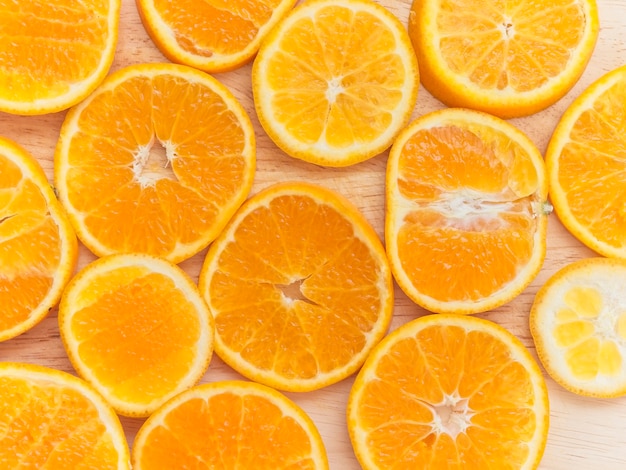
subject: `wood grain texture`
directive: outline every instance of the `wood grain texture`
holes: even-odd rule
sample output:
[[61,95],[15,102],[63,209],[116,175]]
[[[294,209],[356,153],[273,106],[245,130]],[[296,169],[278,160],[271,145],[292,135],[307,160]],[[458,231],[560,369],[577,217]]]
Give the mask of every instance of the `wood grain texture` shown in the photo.
[[[547,470],[583,470],[587,469],[618,470],[626,468],[626,398],[602,400],[579,397],[561,388],[547,377],[551,407],[551,424],[547,448],[540,468]],[[306,180],[320,183],[343,194],[357,205],[382,239],[384,214],[384,175],[387,153],[355,166],[339,169],[322,168],[292,159],[280,151],[263,132],[254,113],[250,79],[251,66],[247,65],[236,71],[215,75],[240,99],[255,125],[257,138],[257,169],[253,193],[278,180]],[[626,0],[598,0],[601,26],[600,37],[592,58],[583,76],[570,93],[549,109],[532,116],[510,121],[528,134],[543,153],[559,118],[569,104],[584,88],[605,73],[626,63]],[[537,289],[559,268],[572,261],[594,255],[567,232],[553,214],[549,221],[549,234],[547,258],[540,274],[522,294],[507,305],[482,315],[508,328],[535,354],[527,323],[528,313]],[[345,408],[352,377],[319,391],[300,394],[286,394],[308,412],[317,425],[324,439],[332,470],[350,470],[360,468],[352,452],[345,424]],[[54,308],[45,320],[27,333],[0,344],[0,359],[41,364],[74,373],[62,345],[57,328],[57,312]],[[41,163],[51,182],[54,150],[65,112],[42,116],[19,117],[0,113],[0,135],[13,139],[29,150]],[[132,0],[123,0],[118,46],[112,70],[136,63],[167,61],[147,36]],[[392,330],[426,312],[413,303],[396,287],[396,302]],[[202,383],[241,377],[215,356]],[[441,108],[441,104],[421,88],[413,117]],[[411,0],[378,0],[406,24]],[[196,280],[206,251],[182,263],[182,267]],[[142,420],[122,418],[130,445]],[[78,269],[95,259],[92,254],[81,245]]]

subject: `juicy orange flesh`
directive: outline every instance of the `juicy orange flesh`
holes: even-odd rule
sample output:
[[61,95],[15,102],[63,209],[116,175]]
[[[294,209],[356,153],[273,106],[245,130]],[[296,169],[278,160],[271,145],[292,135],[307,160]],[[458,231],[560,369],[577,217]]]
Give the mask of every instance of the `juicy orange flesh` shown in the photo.
[[165,416],[163,423],[151,430],[142,448],[140,461],[143,468],[239,468],[280,469],[316,469],[315,463],[311,457],[312,447],[308,434],[294,418],[285,415],[277,405],[262,397],[226,392],[206,398],[193,397],[174,408]]
[[[88,231],[114,252],[146,252],[157,256],[169,253],[179,244],[188,244],[200,238],[219,219],[221,209],[237,195],[248,168],[243,153],[246,138],[235,114],[229,110],[219,95],[202,84],[189,82],[171,75],[163,74],[155,77],[138,76],[119,85],[113,90],[98,95],[80,115],[77,124],[80,129],[73,137],[69,151],[69,168],[67,174],[68,200],[76,210],[84,213],[84,221]],[[159,158],[157,150],[160,145],[171,148],[173,155],[171,159]],[[141,170],[138,156],[143,149],[150,154]]]
[[61,243],[58,226],[49,211],[47,202],[38,186],[23,174],[17,165],[0,154],[0,257],[2,264],[0,271],[0,304],[4,313],[0,317],[0,332],[15,327],[29,318],[33,310],[40,304],[51,288],[54,274],[60,263]]
[[111,437],[102,423],[98,411],[92,403],[75,390],[43,380],[38,380],[4,376],[0,378],[0,416],[2,416],[4,432],[0,435],[0,462],[3,468],[44,468],[48,469],[89,468],[118,469],[118,456]]
[[533,254],[537,225],[533,205],[537,201],[538,181],[537,172],[528,156],[505,136],[494,135],[487,141],[470,130],[454,126],[447,126],[420,130],[406,142],[400,158],[398,182],[400,194],[412,207],[403,219],[398,235],[398,255],[409,278],[424,294],[441,301],[470,301],[485,298],[503,288],[516,277],[518,270],[528,262]]
[[369,143],[384,132],[392,122],[391,112],[404,100],[401,90],[405,81],[406,68],[400,56],[394,53],[397,41],[384,23],[372,13],[356,12],[341,6],[328,6],[319,9],[313,14],[297,21],[279,43],[280,50],[268,61],[267,86],[272,90],[273,116],[295,139],[306,144],[313,144],[324,141],[334,148],[346,148],[362,142]]
[[119,399],[136,403],[147,403],[168,393],[184,378],[188,370],[194,359],[195,345],[198,341],[200,329],[195,307],[167,276],[157,273],[143,272],[137,267],[125,267],[106,273],[106,277],[97,277],[90,282],[90,289],[85,292],[84,305],[73,314],[71,330],[78,345],[78,355],[103,386],[111,390],[111,394]]
[[[416,336],[401,340],[382,358],[376,370],[376,377],[365,385],[358,404],[359,428],[366,433],[370,457],[374,460],[379,468],[449,468],[454,469],[521,468],[530,453],[528,447],[535,434],[537,425],[533,408],[535,399],[530,373],[511,356],[510,349],[505,343],[490,334],[478,331],[468,331],[457,326],[425,327]],[[437,462],[449,462],[445,467],[439,467]],[[437,425],[437,414],[441,424]]]
[[622,184],[626,176],[626,137],[623,130],[626,125],[626,113],[621,104],[626,93],[626,81],[621,81],[616,83],[595,99],[595,105],[582,113],[575,123],[559,158],[558,183],[561,187],[573,219],[591,233],[592,237],[615,248],[626,247],[626,193]]
[[466,77],[473,83],[483,89],[505,90],[509,88],[518,92],[525,92],[539,88],[561,73],[572,58],[572,52],[582,39],[586,20],[581,4],[568,0],[555,0],[547,7],[545,2],[537,0],[527,0],[474,2],[470,0],[441,0],[437,17],[437,27],[440,37],[437,46],[448,67],[456,74]]
[[382,281],[377,261],[365,243],[355,237],[352,223],[336,210],[305,195],[278,196],[267,205],[258,207],[241,222],[232,242],[222,251],[219,262],[220,270],[213,275],[209,288],[218,335],[231,349],[259,369],[274,371],[284,377],[305,379],[334,370],[348,363],[364,346],[367,340],[366,335],[375,325],[382,307],[378,286]]
[[173,3],[167,0],[154,0],[154,8],[159,14],[161,20],[167,25],[179,46],[191,54],[208,57],[218,54],[224,55],[237,53],[245,49],[248,45],[259,34],[259,28],[268,22],[272,15],[274,10],[281,2],[277,0],[272,1],[226,0],[207,2],[198,2],[194,0],[186,0]]
[[107,22],[109,1],[101,0],[88,0],[64,5],[59,2],[40,1],[16,2],[9,0],[0,0],[3,39],[0,43],[0,99],[23,102],[33,102],[39,99],[53,98],[67,93],[72,85],[89,77],[98,66],[107,43],[110,32]]

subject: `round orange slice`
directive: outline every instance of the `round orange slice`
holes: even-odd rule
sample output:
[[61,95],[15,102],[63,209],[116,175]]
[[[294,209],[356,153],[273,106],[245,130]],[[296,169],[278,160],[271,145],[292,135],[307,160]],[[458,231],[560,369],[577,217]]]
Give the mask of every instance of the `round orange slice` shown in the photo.
[[530,314],[530,329],[535,342],[537,353],[546,370],[554,380],[568,390],[581,395],[608,398],[626,395],[626,260],[595,257],[571,262],[553,274],[537,293]]
[[320,435],[313,421],[299,406],[282,394],[271,388],[253,382],[235,381],[222,381],[197,386],[175,397],[152,414],[139,429],[132,448],[133,470],[160,470],[164,468],[197,468],[198,462],[205,468],[272,470],[281,469],[328,470],[329,466],[325,449]]
[[371,349],[385,334],[392,316],[393,300],[392,278],[383,247],[376,233],[359,211],[348,200],[331,190],[304,182],[287,182],[274,185],[258,193],[245,202],[226,228],[210,247],[200,274],[199,287],[214,316],[216,324],[215,351],[223,360],[243,375],[258,382],[286,391],[310,391],[338,382],[357,370]]
[[60,332],[67,354],[78,373],[95,387],[121,415],[142,417],[148,415],[170,398],[196,384],[207,370],[213,352],[214,324],[213,319],[195,284],[182,269],[162,259],[140,254],[119,254],[100,258],[84,267],[69,283],[60,302],[58,319]]
[[255,169],[255,137],[251,121],[239,101],[226,87],[208,74],[186,66],[165,63],[131,65],[114,73],[88,98],[70,110],[63,123],[55,155],[55,183],[59,196],[81,241],[98,256],[120,253],[147,253],[177,263],[198,253],[213,240],[246,197],[252,186]]
[[111,66],[116,48],[121,4],[121,0],[86,0],[74,2],[68,0],[19,2],[8,0],[0,0],[0,10],[2,14],[2,40],[0,44],[0,111],[16,114],[30,115],[50,113],[66,109],[79,102],[92,92],[105,77]]
[[252,87],[255,106],[261,125],[278,147],[293,157],[324,166],[337,167],[352,165],[375,156],[388,148],[399,131],[408,123],[417,98],[419,79],[416,58],[404,25],[386,8],[371,0],[310,0],[297,6],[267,35],[260,48],[252,68]]
[[493,322],[475,317],[449,314],[424,316],[403,325],[384,338],[370,355],[356,378],[349,395],[347,411],[348,430],[355,453],[364,470],[384,470],[393,468],[477,470],[492,469],[536,469],[543,455],[549,428],[549,405],[547,388],[540,369],[524,345],[508,331]]
[[5,138],[0,138],[0,342],[22,334],[40,322],[57,303],[65,286],[73,273],[77,259],[77,240],[71,225],[61,205],[58,201],[42,168],[32,155],[16,143]]
[[95,468],[105,470],[131,470],[128,444],[118,417],[108,403],[86,382],[68,373],[45,367],[24,363],[0,362],[0,460],[4,469],[26,468],[31,469],[62,470],[84,468]]
[[548,184],[542,155],[527,136],[508,122],[482,112],[449,108],[430,113],[417,119],[398,136],[391,149],[387,165],[385,233],[387,252],[395,278],[402,289],[413,301],[432,312],[472,314],[493,309],[510,301],[524,290],[540,270],[546,253],[547,215],[552,209],[547,202]]
[[176,1],[158,0],[137,0],[136,3],[145,29],[162,53],[174,62],[191,66],[212,73],[223,72],[235,69],[250,61],[256,53],[262,41],[273,26],[296,4],[298,0],[233,0],[217,2],[201,2],[193,0]]
[[471,0],[414,0],[410,12],[408,30],[418,58],[421,81],[425,88],[445,104],[452,107],[466,107],[484,111],[505,118],[529,115],[544,109],[561,99],[574,85],[583,73],[594,50],[599,32],[599,19],[595,0],[557,0],[546,2],[519,0],[504,2],[492,0],[478,2]]

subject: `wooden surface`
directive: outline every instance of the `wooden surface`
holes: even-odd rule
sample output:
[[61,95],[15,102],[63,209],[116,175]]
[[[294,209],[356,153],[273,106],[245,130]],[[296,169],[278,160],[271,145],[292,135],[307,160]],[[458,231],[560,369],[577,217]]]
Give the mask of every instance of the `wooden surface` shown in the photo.
[[[550,396],[551,424],[547,447],[540,468],[550,470],[581,470],[588,469],[617,470],[626,469],[626,398],[607,400],[583,398],[566,391],[547,378]],[[216,75],[241,101],[249,113],[257,130],[257,149],[258,161],[254,192],[278,180],[297,179],[317,182],[340,192],[357,205],[382,238],[384,211],[383,188],[386,153],[358,165],[342,169],[321,168],[292,159],[279,151],[263,132],[254,113],[250,82],[251,66],[247,65],[237,71]],[[569,94],[550,108],[533,116],[510,121],[528,134],[542,152],[559,118],[573,98],[599,76],[626,63],[626,0],[598,0],[601,29],[595,52],[582,78]],[[527,316],[537,289],[555,271],[569,262],[594,255],[567,232],[553,214],[549,221],[549,238],[547,256],[543,269],[531,285],[516,299],[495,311],[480,315],[501,324],[521,339],[534,356],[535,352],[527,324]],[[345,407],[352,377],[320,391],[301,394],[286,394],[310,414],[323,436],[332,470],[348,470],[360,468],[352,452],[345,424]],[[56,308],[42,323],[23,335],[0,344],[0,360],[22,361],[49,366],[73,373],[58,334]],[[0,113],[0,134],[13,139],[28,149],[41,162],[51,182],[54,150],[64,112],[43,116],[20,117]],[[132,0],[123,0],[118,47],[112,71],[133,63],[166,61],[145,33]],[[426,312],[412,303],[396,288],[396,305],[392,329]],[[203,382],[240,377],[214,355],[212,362]],[[443,107],[422,88],[414,112],[414,117]],[[407,24],[411,0],[378,0]],[[180,264],[196,281],[205,251]],[[143,420],[122,418],[130,444]],[[78,269],[95,258],[81,246]]]

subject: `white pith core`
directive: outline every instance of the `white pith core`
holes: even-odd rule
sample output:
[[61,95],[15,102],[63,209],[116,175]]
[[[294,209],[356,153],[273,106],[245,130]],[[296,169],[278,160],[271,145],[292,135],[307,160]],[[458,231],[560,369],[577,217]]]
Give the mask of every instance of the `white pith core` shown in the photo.
[[177,179],[171,167],[172,161],[177,157],[172,143],[167,141],[163,143],[154,137],[147,145],[139,146],[134,156],[132,167],[135,180],[139,183],[142,188],[155,185],[157,181],[166,178],[174,180]]
[[451,395],[445,395],[442,403],[433,406],[434,416],[433,427],[437,433],[445,433],[449,435],[454,439],[460,434],[465,432],[471,424],[471,419],[474,413],[468,406],[468,399],[460,397],[455,393]]

